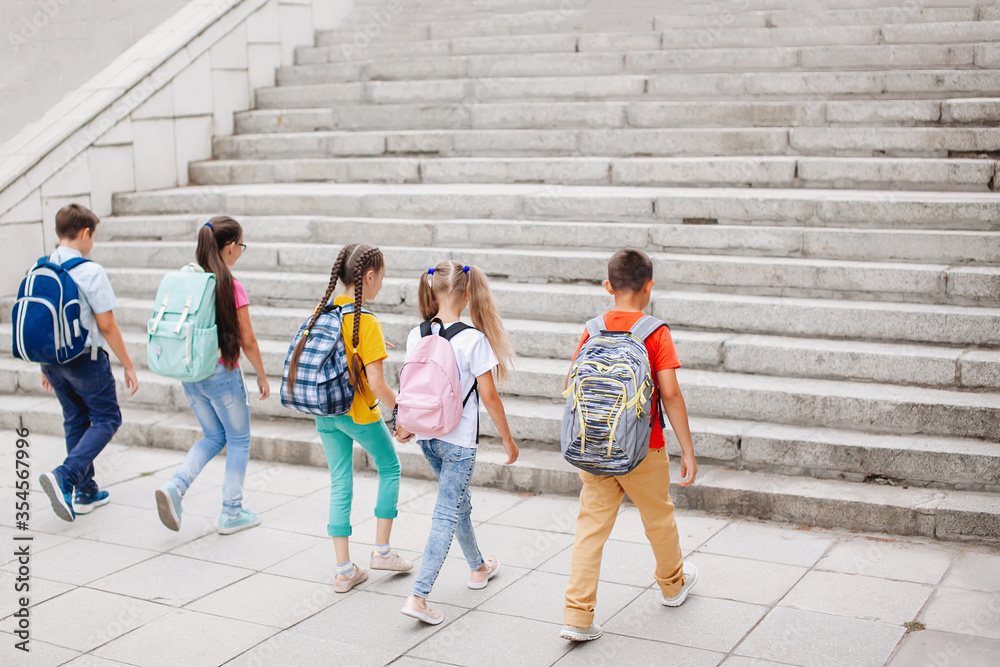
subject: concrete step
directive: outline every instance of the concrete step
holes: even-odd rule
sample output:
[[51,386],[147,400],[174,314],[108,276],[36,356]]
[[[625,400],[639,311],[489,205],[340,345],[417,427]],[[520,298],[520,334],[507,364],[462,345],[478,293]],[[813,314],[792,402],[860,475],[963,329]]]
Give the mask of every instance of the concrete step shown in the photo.
[[[773,258],[652,253],[655,276],[675,289],[721,291],[764,295],[942,303],[988,306],[1000,306],[1000,298],[993,289],[1000,281],[1000,267],[949,267],[944,265],[860,262],[799,258]],[[606,276],[607,251],[543,249],[545,250],[384,246],[388,275],[411,280],[446,258],[480,266],[490,277],[520,282],[598,285]],[[320,281],[328,280],[331,259],[341,250],[339,245],[262,242],[250,246],[241,261],[239,272],[261,274],[270,282],[280,280],[287,282],[311,273]],[[194,242],[147,242],[107,242],[91,252],[94,260],[106,265],[129,290],[146,281],[134,275],[137,268],[156,280],[166,271],[182,266],[194,258]]]
[[[425,23],[427,16],[412,15],[410,20],[390,21],[376,30],[366,31],[367,22],[349,23],[336,30],[316,32],[316,46],[358,45],[357,34],[362,31],[367,43],[544,34],[633,33],[662,32],[662,44],[689,47],[705,46],[705,29],[711,29],[713,42],[723,46],[776,46],[792,44],[878,44],[883,38],[887,43],[912,42],[926,36],[927,41],[950,42],[994,40],[996,28],[989,21],[975,21],[975,9],[945,9],[922,16],[912,11],[915,21],[909,21],[910,16],[890,11],[838,11],[816,12],[816,17],[805,11],[776,13],[777,23],[768,15],[761,26],[762,13],[741,14],[742,21],[733,20],[727,24],[723,18],[689,14],[656,16],[645,12],[613,13],[580,9],[558,16],[546,11],[494,14],[487,17],[455,20],[453,15]],[[939,26],[945,36],[933,36]],[[908,22],[895,24],[901,17]]]
[[[975,8],[939,8],[913,12],[904,7],[885,7],[858,9],[761,11],[732,8],[721,16],[705,11],[711,4],[679,6],[668,14],[655,16],[653,26],[657,30],[676,28],[754,28],[808,26],[897,24],[903,22],[925,22],[974,21],[977,17]],[[574,6],[571,14],[548,10],[508,12],[498,11],[489,15],[474,14],[480,22],[485,18],[492,18],[493,34],[526,33],[534,29],[560,29],[568,31],[607,30],[614,24],[607,23],[614,18],[631,17],[630,22],[637,23],[650,15],[656,6],[619,6],[612,9],[605,5],[588,8]],[[459,21],[453,9],[403,8],[387,15],[385,7],[353,9],[336,32],[344,34],[377,26],[380,30],[391,31],[394,25],[424,21],[430,25],[430,34],[434,35],[445,28],[434,29],[443,23],[470,24],[463,11]]]
[[114,212],[118,215],[151,215],[199,212],[236,215],[311,215],[425,219],[483,218],[575,221],[752,224],[893,229],[1000,230],[1000,199],[990,193],[897,192],[718,188],[647,188],[513,184],[312,184],[300,183],[192,187],[114,195]]
[[623,101],[457,104],[346,105],[323,109],[253,110],[236,114],[236,134],[260,134],[333,130],[422,129],[589,129],[704,127],[779,127],[863,125],[867,126],[990,125],[1000,122],[1000,100],[992,98],[958,100],[753,101],[651,102]]
[[372,81],[269,87],[257,89],[257,108],[306,108],[365,103],[384,104],[462,102],[477,103],[506,100],[564,100],[568,99],[621,100],[629,99],[670,100],[757,98],[783,98],[810,99],[861,96],[868,98],[924,98],[988,96],[1000,91],[1000,71],[996,70],[928,70],[816,72],[675,73],[671,74],[631,74],[551,77],[542,76],[429,79],[398,81]]
[[696,158],[629,158],[611,159],[596,157],[547,158],[396,158],[320,158],[217,160],[189,164],[190,182],[200,185],[291,182],[464,183],[549,183],[567,185],[598,185],[716,187],[791,187],[895,190],[990,191],[998,162],[994,160],[907,158],[700,157]]
[[[686,368],[777,376],[802,377],[935,387],[996,390],[1000,385],[1000,352],[973,348],[792,337],[688,330],[674,324],[671,331],[680,359]],[[522,365],[520,379],[515,380],[515,394],[537,395],[541,386],[548,395],[554,392],[565,376],[565,366],[579,339],[582,324],[506,318],[504,322],[519,355],[533,361],[554,359],[560,366],[550,373],[555,379],[541,384],[530,365]],[[255,299],[252,308],[254,328],[260,342],[266,368],[281,368],[289,344],[299,326],[307,317],[309,309],[260,306]],[[123,329],[127,346],[138,367],[145,365],[145,325],[154,309],[152,300],[137,298],[122,298],[115,315]],[[402,350],[408,333],[418,319],[413,312],[394,314],[379,312],[387,340]],[[5,327],[0,333],[0,350],[10,350],[10,331]],[[247,366],[246,373],[253,374],[253,369]]]
[[[908,484],[943,486],[950,485],[973,489],[1000,490],[1000,453],[994,443],[961,437],[939,437],[928,435],[878,435],[834,428],[837,424],[814,427],[791,426],[770,422],[766,412],[753,416],[754,421],[745,421],[739,413],[720,419],[711,412],[691,420],[696,452],[701,459],[733,466],[793,475],[811,475],[861,480],[867,475],[880,475]],[[528,448],[557,451],[563,407],[560,403],[505,396],[504,403],[514,437]],[[127,408],[183,413],[190,410],[179,383],[139,370],[140,391],[132,398],[122,391],[121,370],[115,367],[121,404]],[[57,424],[61,415],[58,403],[48,396],[31,402],[28,397],[40,397],[40,374],[36,366],[9,359],[0,359],[0,379],[4,387],[15,387],[22,397],[21,404],[4,408],[10,410],[48,402],[49,419]],[[721,374],[698,371],[680,371],[679,376],[691,414],[699,415],[703,401],[702,381],[716,381]],[[309,416],[282,408],[275,397],[259,402],[250,379],[251,407],[256,419],[286,419],[292,422],[311,421]],[[831,414],[852,409],[847,398],[830,394],[823,412]],[[482,421],[482,434],[492,439],[497,435],[485,410]],[[924,410],[922,425],[941,418],[943,408]],[[729,400],[739,397],[722,384],[718,391]],[[668,437],[670,453],[680,452],[675,440]],[[763,390],[759,392],[770,400],[780,396]],[[726,375],[733,383],[749,377]],[[887,399],[871,403],[903,403]],[[272,390],[277,388],[278,377],[271,380]],[[800,397],[809,402],[813,395],[806,394]],[[896,391],[920,392],[897,387]]]
[[[869,484],[833,479],[817,479],[716,466],[705,461],[700,464],[698,481],[692,488],[671,487],[671,495],[680,507],[824,526],[950,539],[973,539],[996,543],[1000,534],[1000,510],[992,493]],[[479,485],[533,493],[575,493],[579,490],[580,476],[554,451],[523,449],[518,463],[511,467],[505,466],[501,448],[485,440],[480,446],[474,480]],[[307,422],[253,420],[251,458],[321,467],[326,463],[313,426]],[[124,409],[125,423],[114,439],[119,444],[184,451],[200,436],[198,427],[191,414]],[[0,409],[0,422],[10,429],[26,426],[34,433],[62,434],[57,404],[50,398],[19,396],[6,399]],[[430,474],[418,449],[411,444],[397,446],[404,475],[425,478]],[[943,457],[927,452],[921,457],[935,462],[922,469],[944,469],[943,464],[957,459],[949,452]],[[355,448],[355,468],[363,471],[374,468],[359,446]]]
[[886,156],[943,158],[996,155],[1000,140],[1000,128],[803,127],[785,128],[766,128],[530,129],[474,129],[350,131],[323,131],[296,133],[246,134],[214,138],[214,157],[224,159],[406,156],[475,157],[608,156],[637,157],[752,156],[801,155],[806,156],[881,157]]
[[[1000,344],[1000,309],[946,305],[745,295],[712,292],[676,291],[654,294],[651,312],[677,328],[800,337],[842,338],[894,342],[933,343],[964,346],[995,346]],[[601,287],[585,285],[523,284],[494,281],[491,288],[503,317],[576,323],[611,307],[610,299]],[[235,272],[257,304],[281,307],[312,308],[329,282],[322,274],[280,274],[242,271]],[[409,313],[415,317],[417,300],[415,278],[388,278],[374,303],[380,313]],[[112,284],[121,295],[149,299],[165,273],[162,269],[108,269]],[[304,320],[300,310],[296,325]]]
[[582,76],[629,73],[698,71],[719,72],[896,69],[967,69],[982,65],[974,60],[978,49],[983,59],[988,56],[988,44],[941,44],[750,48],[700,48],[594,52],[514,53],[468,55],[376,58],[347,62],[314,61],[326,53],[299,52],[298,64],[278,69],[277,80],[280,86],[371,80],[394,80],[493,77]]
[[[977,438],[992,442],[1000,441],[1000,394],[952,391],[895,385],[756,375],[686,369],[680,369],[678,378],[691,414],[705,417],[762,421],[815,427],[849,429],[891,434],[917,434]],[[567,363],[525,359],[537,370],[534,374],[547,376],[554,392],[548,396],[513,397],[524,407],[519,411],[511,410],[512,431],[517,438],[540,443],[558,443],[562,420],[561,376]],[[122,403],[136,407],[186,409],[187,401],[180,383],[140,370],[139,381],[142,392],[130,397],[119,381],[119,398]],[[0,359],[0,386],[5,391],[41,392],[39,365],[9,359]],[[258,401],[251,381],[249,388],[251,410],[257,415],[270,418],[295,416],[277,401]],[[280,388],[280,376],[269,377],[272,390]],[[496,431],[486,427],[483,432],[496,436]]]
[[[1000,264],[1000,232],[856,229],[784,226],[780,227],[706,224],[571,222],[548,222],[491,219],[487,226],[480,220],[419,220],[392,218],[305,216],[239,216],[246,238],[253,244],[264,242],[301,242],[333,244],[352,235],[378,245],[392,245],[404,240],[413,246],[516,248],[602,248],[606,251],[625,246],[647,250],[703,254],[782,257],[949,264]],[[154,216],[116,216],[101,220],[102,241],[189,241],[210,216],[202,214]]]

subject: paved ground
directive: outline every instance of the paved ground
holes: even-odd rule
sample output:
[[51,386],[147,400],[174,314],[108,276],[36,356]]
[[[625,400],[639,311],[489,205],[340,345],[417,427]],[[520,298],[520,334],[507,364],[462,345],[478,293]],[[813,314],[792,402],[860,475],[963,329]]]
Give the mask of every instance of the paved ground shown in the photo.
[[[677,610],[661,607],[652,578],[653,560],[635,508],[623,509],[606,551],[597,620],[608,630],[600,641],[574,647],[558,638],[576,508],[574,498],[529,496],[476,488],[473,497],[477,534],[484,552],[498,554],[505,569],[483,592],[466,589],[467,569],[455,546],[432,595],[447,622],[433,629],[398,614],[415,575],[372,573],[369,582],[345,596],[332,592],[333,548],[325,533],[328,478],[324,470],[252,461],[246,487],[246,506],[263,514],[263,526],[232,536],[219,537],[212,530],[221,499],[222,460],[213,461],[185,499],[185,522],[180,534],[162,528],[153,509],[152,492],[178,466],[183,453],[111,445],[99,460],[99,473],[114,502],[69,525],[55,518],[41,493],[33,492],[30,532],[13,529],[13,433],[1,431],[3,482],[0,519],[0,664],[99,666],[300,665],[623,665],[669,664],[756,667],[767,665],[995,665],[1000,651],[1000,552],[987,548],[821,530],[682,512],[678,517],[683,551],[700,568],[701,578],[686,604]],[[436,489],[431,483],[404,479],[393,545],[417,561],[427,534]],[[32,534],[31,659],[14,649],[14,535]],[[366,564],[374,534],[375,477],[358,476],[355,489],[355,560]],[[51,467],[62,446],[55,437],[31,437],[33,478]],[[917,619],[927,628],[907,634],[904,624]]]

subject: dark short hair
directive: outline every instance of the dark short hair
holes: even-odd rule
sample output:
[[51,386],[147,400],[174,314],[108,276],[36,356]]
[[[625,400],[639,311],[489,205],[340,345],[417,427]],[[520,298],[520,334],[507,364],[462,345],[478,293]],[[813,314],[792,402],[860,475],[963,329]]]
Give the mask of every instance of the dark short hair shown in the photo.
[[74,239],[85,229],[90,229],[92,234],[101,220],[89,209],[76,203],[72,203],[64,207],[57,212],[55,219],[57,236],[61,239],[65,238]]
[[640,291],[653,276],[653,263],[647,254],[639,250],[625,248],[615,251],[608,263],[608,279],[613,289],[617,291]]

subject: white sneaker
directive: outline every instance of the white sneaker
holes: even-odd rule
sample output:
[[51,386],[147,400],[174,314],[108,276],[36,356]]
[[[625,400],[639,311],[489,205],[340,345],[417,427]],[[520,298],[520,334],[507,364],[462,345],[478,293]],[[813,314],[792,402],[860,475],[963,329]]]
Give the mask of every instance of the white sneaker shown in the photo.
[[695,565],[687,562],[683,564],[684,583],[680,591],[675,595],[669,598],[665,597],[661,597],[661,603],[666,606],[671,607],[680,607],[685,601],[691,588],[695,585],[698,579],[698,571]]
[[595,640],[601,637],[603,633],[603,630],[599,625],[593,624],[587,628],[581,628],[564,624],[559,636],[564,639],[576,642],[582,642]]

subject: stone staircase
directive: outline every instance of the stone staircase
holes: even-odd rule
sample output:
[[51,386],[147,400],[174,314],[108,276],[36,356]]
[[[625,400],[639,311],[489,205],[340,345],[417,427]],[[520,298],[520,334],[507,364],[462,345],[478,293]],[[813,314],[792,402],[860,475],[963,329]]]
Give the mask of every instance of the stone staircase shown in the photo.
[[[196,228],[214,213],[232,213],[244,226],[248,250],[236,269],[249,294],[267,369],[279,374],[289,339],[322,293],[339,245],[360,240],[379,244],[386,255],[389,274],[374,308],[398,349],[390,353],[390,375],[398,371],[406,332],[416,323],[416,277],[429,266],[451,257],[486,269],[521,358],[505,403],[523,458],[507,468],[487,417],[476,482],[532,492],[573,493],[580,480],[558,453],[562,382],[583,321],[611,303],[600,285],[611,249],[641,247],[653,257],[657,284],[650,310],[673,326],[701,469],[697,486],[673,491],[680,506],[822,526],[998,542],[1000,533],[1000,198],[993,191],[1000,148],[1000,8],[957,0],[833,0],[827,2],[631,0],[422,0],[358,3],[343,25],[296,52],[297,65],[280,70],[277,87],[256,90],[256,109],[236,116],[236,135],[215,139],[215,159],[190,165],[191,187],[116,196],[114,217],[103,220],[93,258],[105,264],[120,298],[119,315],[133,359],[145,365],[144,327],[160,277],[192,259]],[[180,386],[140,369],[140,394],[122,398],[127,418],[119,442],[180,449],[190,446],[198,431]],[[312,423],[273,400],[254,404],[254,457],[324,465]],[[1,421],[61,433],[58,404],[40,393],[38,369],[0,357]],[[429,475],[415,446],[399,446],[406,474]],[[359,450],[356,465],[371,466]]]

